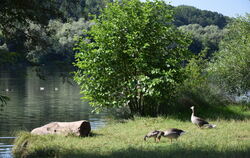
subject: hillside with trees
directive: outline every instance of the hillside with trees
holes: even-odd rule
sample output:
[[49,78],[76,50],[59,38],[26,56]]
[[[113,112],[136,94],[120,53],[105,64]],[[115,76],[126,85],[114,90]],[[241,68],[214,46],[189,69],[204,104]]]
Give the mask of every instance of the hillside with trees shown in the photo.
[[[23,2],[15,1],[3,1],[3,4],[0,10],[1,15],[0,34],[0,49],[1,65],[20,63],[46,64],[47,62],[54,63],[54,61],[63,61],[68,64],[72,63],[74,57],[73,46],[74,36],[82,36],[82,32],[81,29],[88,29],[90,26],[90,21],[94,15],[99,16],[101,8],[104,8],[107,1],[89,0],[69,1],[71,0],[48,0],[40,2],[31,0]],[[224,34],[223,28],[231,19],[215,12],[200,10],[196,8],[188,6],[180,6],[176,7],[168,6],[167,9],[174,8],[174,24],[182,30],[194,35],[193,42],[189,49],[195,54],[198,54],[201,50],[208,49],[208,56],[218,49],[218,42]],[[193,29],[199,26],[192,25],[186,26],[190,24],[197,24],[200,26],[195,34]]]
[[228,30],[227,28],[221,29],[218,26],[214,25],[210,25],[203,27],[201,25],[197,24],[191,24],[187,25],[184,25],[177,28],[184,32],[189,33],[192,38],[192,42],[188,49],[196,55],[205,50],[206,50],[206,57],[208,58],[212,56],[214,52],[218,51],[219,49],[219,44],[220,42],[224,37],[227,34]]
[[205,10],[201,10],[191,6],[182,5],[174,8],[174,13],[175,11],[174,18],[174,23],[177,27],[179,26],[193,24],[198,24],[203,27],[205,27],[211,25],[215,25],[222,29],[230,22],[230,18],[219,13]]

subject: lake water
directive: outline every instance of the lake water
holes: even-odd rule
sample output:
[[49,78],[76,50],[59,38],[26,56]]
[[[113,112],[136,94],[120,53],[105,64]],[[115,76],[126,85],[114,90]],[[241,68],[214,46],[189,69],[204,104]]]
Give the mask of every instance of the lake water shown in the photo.
[[[0,107],[0,158],[11,158],[11,152],[14,132],[20,130],[30,131],[35,128],[54,121],[66,121],[89,120],[91,124],[92,129],[103,127],[105,123],[105,113],[99,114],[95,114],[91,113],[91,109],[87,102],[84,102],[80,99],[79,88],[74,82],[66,82],[62,74],[66,72],[57,71],[53,68],[47,68],[47,71],[42,70],[37,72],[35,67],[27,67],[26,68],[10,69],[12,70],[1,69],[0,74],[0,94],[8,96],[11,99],[6,106]],[[46,78],[43,81],[42,77],[38,77],[40,73],[44,73]]]

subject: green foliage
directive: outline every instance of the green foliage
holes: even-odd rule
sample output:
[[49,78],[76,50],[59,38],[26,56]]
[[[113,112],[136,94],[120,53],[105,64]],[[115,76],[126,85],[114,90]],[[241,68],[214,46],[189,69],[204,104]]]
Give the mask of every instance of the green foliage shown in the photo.
[[229,29],[229,33],[221,43],[220,45],[220,49],[215,55],[214,59],[210,64],[208,70],[211,75],[211,77],[215,83],[219,85],[222,89],[229,93],[242,93],[250,89],[250,72],[249,74],[250,66],[250,15],[248,14],[244,17],[240,17],[230,24],[228,28]]
[[[23,58],[22,62],[26,60],[26,56],[28,56],[28,60],[38,62],[44,63],[44,61],[53,60],[63,60],[71,63],[73,58],[72,47],[72,40],[68,38],[68,36],[63,39],[59,37],[54,38],[54,32],[58,30],[58,27],[63,30],[62,25],[76,27],[72,20],[84,23],[82,17],[86,20],[90,19],[90,14],[98,15],[101,9],[105,7],[106,2],[112,0],[41,0],[28,0],[24,1],[16,0],[1,0],[0,16],[0,33],[0,45],[7,44],[9,52],[17,52]],[[62,21],[59,26],[54,25],[55,28],[52,28],[51,21],[61,21]],[[75,33],[74,28],[68,28],[67,32],[71,34]],[[56,40],[60,40],[64,43],[59,42]],[[1,60],[2,64],[6,63]],[[28,51],[28,55],[26,54]]]
[[205,71],[204,71],[206,67],[207,63],[207,61],[208,60],[204,59],[204,54],[201,54],[191,59],[185,68],[186,79],[185,80],[183,83],[185,85],[184,87],[188,89],[185,89],[191,91],[193,88],[205,86],[207,81],[207,75]]
[[[0,15],[1,13],[0,22],[0,32],[1,30],[0,45],[6,43],[10,52],[16,52],[23,58],[22,63],[28,56],[28,60],[43,63],[49,60],[62,60],[71,62],[72,57],[71,42],[66,39],[61,39],[62,43],[69,43],[65,45],[57,41],[59,37],[53,37],[60,26],[61,25],[69,26],[72,21],[77,21],[81,18],[83,18],[87,21],[92,19],[92,14],[98,16],[103,8],[105,8],[107,2],[111,2],[114,0],[39,0],[29,0],[25,1],[15,0],[7,1],[9,0],[4,0],[1,2]],[[192,7],[184,6],[179,6],[174,9],[176,13],[174,22],[177,26],[190,24],[191,23],[198,23],[203,26],[205,26],[199,21],[205,20],[207,24],[205,25],[216,25],[220,28],[224,27],[225,18],[228,22],[228,18],[216,13],[208,11],[202,11]],[[204,42],[195,38],[193,44],[189,47],[193,52],[197,53],[205,47]],[[217,49],[217,45],[212,42],[207,41],[206,44],[208,44],[212,52]],[[51,25],[52,21],[59,21],[60,25]],[[169,5],[164,6],[169,9],[175,8]],[[75,30],[68,27],[68,31]],[[62,51],[57,50],[62,48]],[[223,23],[222,26],[219,22]],[[72,27],[75,27],[73,23]]]
[[189,48],[194,54],[199,54],[202,50],[206,50],[207,52],[206,58],[207,57],[211,57],[212,54],[219,49],[219,43],[227,33],[227,29],[219,29],[219,27],[215,25],[211,25],[204,27],[198,24],[190,24],[188,25],[184,25],[177,28],[180,29],[180,30],[191,34],[193,41]]
[[201,10],[194,7],[182,5],[180,6],[179,6],[174,9],[175,13],[174,18],[174,24],[177,26],[179,26],[191,24],[198,24],[204,27],[207,26],[211,25],[215,25],[219,27],[221,29],[225,27],[228,23],[230,20],[230,18],[216,12],[213,12],[205,10]]
[[83,28],[87,29],[89,28],[91,24],[90,22],[86,22],[83,18],[81,18],[77,21],[70,21],[66,23],[63,23],[57,20],[51,20],[46,28],[41,27],[40,25],[32,24],[30,25],[28,33],[30,36],[37,37],[28,40],[24,43],[27,49],[27,58],[32,62],[41,64],[58,61],[63,61],[69,63],[73,61],[74,55],[73,46],[74,48],[74,38],[76,38],[76,36],[82,36],[83,34],[82,30]]
[[0,66],[3,65],[11,65],[16,63],[21,60],[20,54],[19,54],[15,52],[9,52],[7,47],[6,44],[2,44],[4,45],[0,46]]
[[155,1],[140,2],[139,0],[125,0],[120,2],[109,3],[107,7],[95,22],[95,24],[88,33],[89,37],[87,41],[84,39],[80,39],[78,45],[75,49],[79,51],[76,56],[76,65],[79,69],[75,74],[75,79],[81,87],[83,98],[88,100],[95,108],[99,109],[113,107],[130,107],[131,114],[150,115],[155,115],[161,112],[162,108],[173,99],[176,93],[176,86],[183,81],[182,64],[184,60],[188,58],[189,54],[187,49],[189,41],[186,36],[171,25],[173,11],[162,1],[155,0]]
[[2,95],[0,95],[0,106],[3,106],[7,104],[7,101],[11,100],[9,98],[9,97]]
[[112,2],[112,0],[72,0],[58,0],[58,7],[66,19],[73,18],[74,20],[78,20],[79,18],[83,18],[86,20],[92,19],[90,15],[99,15],[102,8],[104,8],[107,2]]
[[1,0],[0,16],[0,29],[4,34],[5,36],[9,36],[13,30],[22,30],[29,26],[30,22],[31,23],[39,25],[44,26],[48,25],[49,21],[53,19],[59,19],[66,21],[71,18],[77,20],[80,18],[85,18],[86,20],[90,19],[89,14],[93,14],[98,15],[101,9],[105,7],[106,2],[109,2],[113,0],[28,0],[24,1],[16,0]]
[[191,60],[188,61],[188,63],[185,68],[185,75],[186,77],[183,83],[179,88],[179,96],[177,104],[180,104],[179,110],[180,109],[186,106],[202,106],[206,107],[210,105],[225,105],[226,102],[227,104],[227,100],[223,94],[218,87],[214,86],[210,81],[208,77],[207,68],[209,61],[205,56],[206,56],[207,52],[205,49],[203,52],[198,55],[194,56]]
[[60,17],[61,15],[57,8],[57,0],[27,0],[23,1],[17,0],[1,0],[0,15],[0,22],[1,20],[0,26],[0,30],[2,30],[5,35],[8,36],[10,32],[14,29],[23,28],[27,27],[30,22],[30,21],[34,23],[43,25],[47,25],[50,18]]

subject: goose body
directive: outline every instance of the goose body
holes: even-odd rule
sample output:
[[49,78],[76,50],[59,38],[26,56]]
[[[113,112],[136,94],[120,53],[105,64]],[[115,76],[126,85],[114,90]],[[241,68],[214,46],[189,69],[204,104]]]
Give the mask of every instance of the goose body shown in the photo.
[[180,136],[186,133],[186,132],[180,129],[174,128],[172,128],[163,132],[165,133],[161,136],[166,137],[170,139],[171,139],[171,143],[172,143],[172,139],[176,139],[177,140],[179,136]]
[[208,122],[201,118],[196,116],[194,116],[194,106],[192,106],[191,109],[192,109],[191,122],[200,128],[203,127],[212,128],[216,127],[216,125],[210,124]]
[[158,141],[160,141],[161,134],[162,135],[163,135],[163,131],[155,130],[151,132],[150,132],[146,135],[144,137],[145,142],[147,138],[155,137],[154,138],[155,142],[157,138]]

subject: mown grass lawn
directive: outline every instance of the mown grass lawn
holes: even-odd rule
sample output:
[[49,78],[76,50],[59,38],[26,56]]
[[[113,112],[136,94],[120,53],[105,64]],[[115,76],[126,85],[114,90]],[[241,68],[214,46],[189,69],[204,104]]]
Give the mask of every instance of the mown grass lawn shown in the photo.
[[[85,157],[90,158],[108,157],[121,158],[125,157],[154,158],[168,157],[179,158],[218,158],[250,158],[250,119],[248,118],[240,120],[234,119],[220,119],[208,120],[212,123],[217,125],[217,128],[213,129],[199,129],[189,121],[181,121],[176,119],[163,117],[151,118],[143,118],[139,117],[132,120],[128,120],[122,123],[114,122],[101,129],[93,131],[93,137],[82,138],[71,136],[66,136],[68,137],[50,135],[44,136],[32,135],[27,132],[20,132],[15,142],[15,146],[13,152],[16,157],[36,157],[77,158]],[[153,138],[144,141],[143,138],[148,132],[157,129],[164,130],[175,127],[185,130],[187,133],[171,144],[169,139],[163,137],[160,142],[154,142]]]

